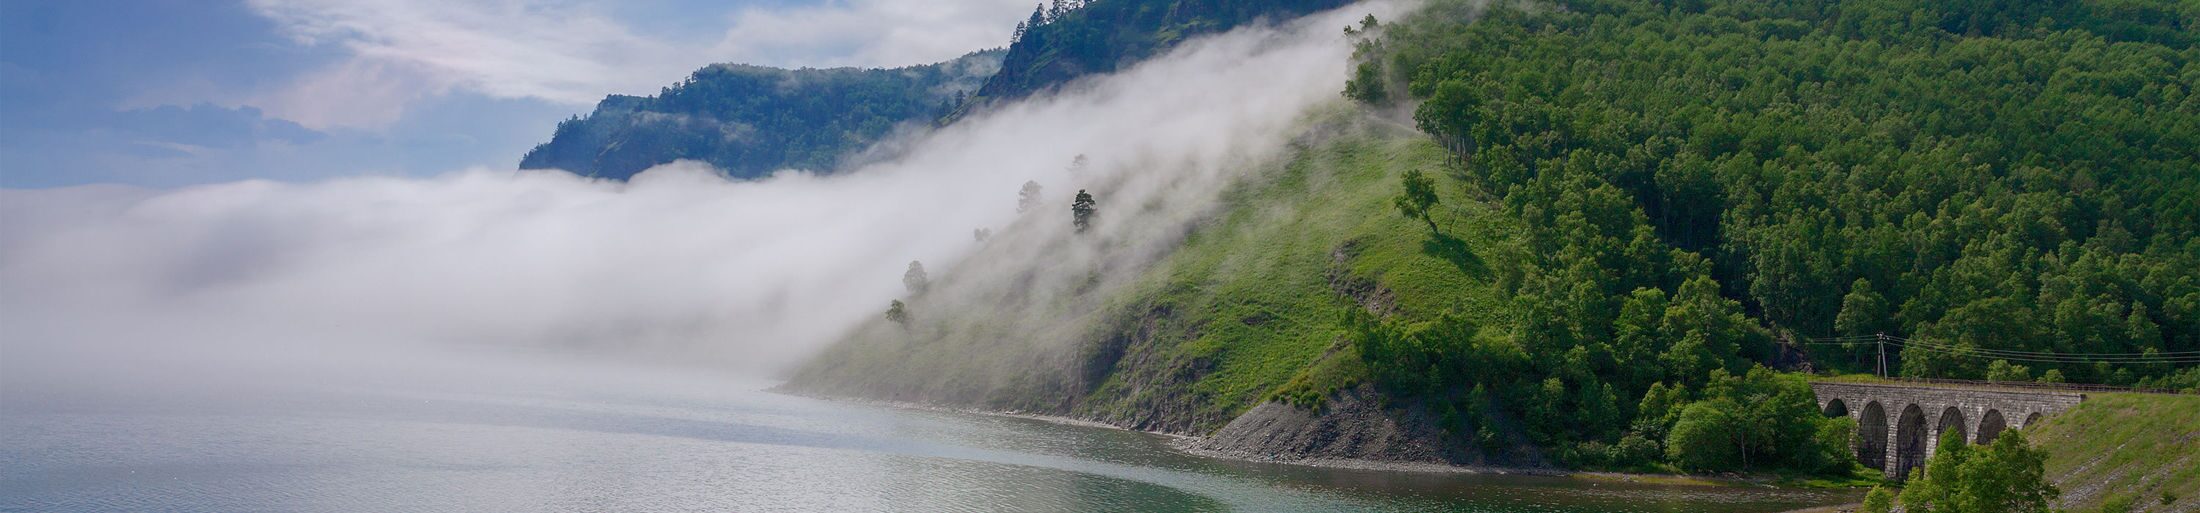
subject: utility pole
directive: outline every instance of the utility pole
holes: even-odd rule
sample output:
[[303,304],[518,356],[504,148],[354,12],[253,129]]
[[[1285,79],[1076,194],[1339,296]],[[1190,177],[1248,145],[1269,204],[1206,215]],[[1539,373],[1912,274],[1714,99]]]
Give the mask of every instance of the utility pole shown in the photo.
[[1876,341],[1878,353],[1878,363],[1877,367],[1879,377],[1883,379],[1887,377],[1885,346],[1887,336],[1883,333],[1876,333]]

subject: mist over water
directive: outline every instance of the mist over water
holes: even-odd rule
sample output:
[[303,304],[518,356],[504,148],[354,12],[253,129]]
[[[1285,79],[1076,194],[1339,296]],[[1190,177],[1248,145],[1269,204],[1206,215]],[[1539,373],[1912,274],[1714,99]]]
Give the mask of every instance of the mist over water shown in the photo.
[[[1226,187],[1283,158],[1312,110],[1339,99],[1350,49],[1339,29],[1370,13],[1392,20],[1402,6],[1368,3],[1279,26],[1254,27],[1190,42],[1153,62],[968,118],[950,127],[882,144],[879,163],[827,176],[791,170],[757,182],[731,182],[700,163],[669,163],[620,183],[551,172],[469,169],[429,178],[361,177],[310,183],[251,181],[162,191],[109,185],[0,193],[0,511],[1191,511],[1776,511],[1845,499],[1822,491],[1690,488],[1510,476],[1419,474],[1283,466],[1191,456],[1161,436],[1027,419],[839,403],[762,392],[770,377],[874,321],[902,290],[907,263],[921,259],[939,285],[917,308],[1000,305],[1003,294],[1029,294],[1009,315],[1045,311],[1048,300],[1083,308],[1078,282],[1118,287],[1168,251]],[[1072,233],[1069,199],[1080,188],[1099,196],[1100,219],[1087,234]],[[1045,187],[1043,206],[1018,214],[1017,191],[1028,180]]]
[[768,374],[801,360],[902,295],[901,273],[913,259],[942,274],[974,249],[973,229],[1003,230],[1018,221],[1016,191],[1028,179],[1046,186],[1046,204],[1022,220],[1025,239],[1059,237],[1069,232],[1069,198],[1079,188],[1102,190],[1102,211],[1124,212],[1159,197],[1208,198],[1230,179],[1226,171],[1277,153],[1306,108],[1338,97],[1350,48],[1337,29],[1369,12],[1388,17],[1396,8],[1369,3],[1282,26],[1254,27],[1187,43],[1168,55],[1118,74],[1075,83],[1052,95],[1005,106],[914,139],[889,143],[903,153],[883,162],[829,176],[790,170],[756,182],[731,182],[704,165],[682,161],[652,169],[625,183],[580,178],[566,173],[471,169],[430,178],[359,177],[311,183],[240,182],[163,191],[108,186],[0,191],[0,354],[0,380],[58,385],[176,373],[183,381],[266,372],[332,371],[456,358],[455,354],[556,354],[694,364]]

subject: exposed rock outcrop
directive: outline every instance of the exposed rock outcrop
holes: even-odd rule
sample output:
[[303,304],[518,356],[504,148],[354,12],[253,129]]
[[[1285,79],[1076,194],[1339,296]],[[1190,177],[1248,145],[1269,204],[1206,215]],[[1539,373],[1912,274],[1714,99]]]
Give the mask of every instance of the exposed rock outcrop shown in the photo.
[[1337,393],[1321,411],[1303,409],[1281,402],[1267,402],[1253,408],[1209,436],[1188,441],[1183,449],[1200,454],[1253,460],[1340,466],[1503,472],[1535,472],[1552,468],[1529,452],[1513,451],[1523,456],[1495,457],[1468,449],[1450,439],[1431,414],[1421,407],[1389,408],[1371,387],[1362,386]]

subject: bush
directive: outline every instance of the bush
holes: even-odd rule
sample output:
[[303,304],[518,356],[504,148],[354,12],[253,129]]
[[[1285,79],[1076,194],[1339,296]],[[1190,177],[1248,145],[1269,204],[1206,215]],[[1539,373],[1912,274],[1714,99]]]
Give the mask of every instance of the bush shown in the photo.
[[1695,471],[1716,471],[1737,469],[1741,461],[1739,436],[1743,430],[1730,411],[1740,409],[1735,405],[1722,399],[1694,403],[1683,409],[1667,440],[1667,459],[1684,470]]
[[1615,449],[1616,457],[1615,466],[1631,468],[1641,468],[1657,461],[1663,452],[1658,443],[1640,434],[1631,433],[1622,437]]
[[1890,513],[1896,501],[1896,494],[1886,487],[1880,486],[1874,486],[1866,496],[1860,509],[1861,513]]
[[1818,423],[1818,428],[1810,447],[1801,448],[1810,455],[1802,468],[1829,474],[1844,472],[1855,467],[1854,455],[1848,448],[1856,430],[1854,420],[1846,417],[1824,419]]
[[1819,473],[1841,473],[1853,468],[1853,457],[1847,449],[1855,428],[1847,418],[1828,418],[1821,415],[1807,383],[1798,376],[1781,374],[1757,366],[1743,376],[1732,376],[1722,370],[1712,371],[1703,399],[1683,407],[1667,438],[1666,455],[1669,462],[1689,471],[1720,471],[1774,469]]
[[2044,479],[2045,452],[2029,445],[2020,431],[2005,431],[1989,446],[1980,448],[1963,445],[1959,432],[1951,431],[1941,439],[1938,452],[1928,461],[1922,476],[1913,476],[1910,486],[1900,496],[1900,501],[1907,511],[1914,513],[2048,513],[2048,504],[2061,493]]

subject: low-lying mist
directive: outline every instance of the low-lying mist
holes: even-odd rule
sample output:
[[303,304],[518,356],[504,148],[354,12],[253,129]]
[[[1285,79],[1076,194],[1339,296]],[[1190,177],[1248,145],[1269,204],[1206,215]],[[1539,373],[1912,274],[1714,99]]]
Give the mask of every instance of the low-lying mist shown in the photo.
[[[621,184],[560,173],[473,169],[431,178],[363,177],[299,184],[253,181],[170,190],[105,187],[0,191],[0,381],[0,392],[15,393],[111,379],[169,376],[192,380],[266,373],[317,379],[482,354],[538,354],[698,365],[762,373],[781,371],[884,312],[889,301],[906,296],[902,276],[910,261],[922,261],[942,283],[1002,262],[957,265],[980,247],[973,230],[993,230],[996,243],[1028,248],[993,258],[1045,258],[1047,265],[1093,273],[1125,272],[1161,253],[1246,164],[1279,156],[1308,108],[1339,97],[1351,48],[1338,29],[1369,12],[1388,18],[1392,7],[1365,4],[1280,26],[1254,27],[1196,41],[1127,71],[1074,84],[1059,93],[999,108],[897,145],[904,153],[885,162],[828,176],[790,170],[754,183],[727,181],[706,166],[686,162],[660,166]],[[1079,188],[1094,192],[1101,215],[1092,233],[1073,234],[1069,202]],[[1044,187],[1041,204],[1019,215],[1018,190],[1028,180]],[[1007,286],[996,283],[964,294],[1000,294]]]

